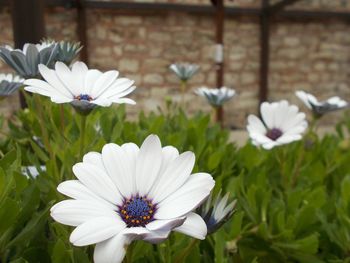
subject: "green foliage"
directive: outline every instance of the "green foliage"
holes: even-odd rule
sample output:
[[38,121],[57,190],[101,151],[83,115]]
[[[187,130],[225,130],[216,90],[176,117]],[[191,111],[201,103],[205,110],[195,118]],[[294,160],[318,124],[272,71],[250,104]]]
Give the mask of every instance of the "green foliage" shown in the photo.
[[[229,132],[211,124],[209,116],[199,113],[189,119],[183,112],[170,108],[157,114],[141,114],[136,121],[127,120],[124,107],[96,108],[87,118],[83,152],[100,151],[104,144],[111,142],[119,143],[134,142],[139,145],[151,133],[157,134],[161,139],[163,145],[173,145],[181,151],[192,150],[196,155],[196,165],[193,172],[202,171],[211,173],[216,181],[215,193],[222,187],[224,193],[229,192],[238,200],[237,211],[231,220],[218,231],[200,242],[174,232],[167,241],[155,246],[139,240],[132,245],[132,262],[255,262],[263,263],[286,262],[350,262],[350,146],[347,135],[350,128],[350,118],[346,117],[337,127],[338,134],[333,136],[328,135],[321,139],[308,135],[301,141],[267,151],[259,149],[249,143],[240,148],[228,142]],[[29,109],[18,112],[15,119],[8,123],[8,133],[0,143],[1,158],[0,163],[0,262],[91,262],[93,247],[79,248],[69,244],[70,228],[54,222],[49,215],[49,208],[64,197],[56,191],[57,184],[65,180],[74,178],[71,167],[80,160],[80,118],[69,105],[56,105],[45,99],[33,96],[27,98]],[[21,174],[21,167],[35,165],[41,173],[37,178],[26,177]],[[40,169],[41,164],[46,166],[46,171]]]

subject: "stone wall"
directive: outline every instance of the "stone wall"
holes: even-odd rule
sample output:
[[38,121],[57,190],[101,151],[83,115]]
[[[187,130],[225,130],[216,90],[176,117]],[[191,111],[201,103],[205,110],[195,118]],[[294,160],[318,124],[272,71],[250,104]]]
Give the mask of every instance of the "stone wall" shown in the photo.
[[[164,106],[166,97],[179,102],[178,81],[175,75],[167,69],[170,64],[177,61],[186,61],[198,63],[201,67],[200,71],[191,81],[186,99],[189,113],[199,110],[210,111],[210,107],[200,98],[192,94],[195,88],[203,85],[215,87],[215,66],[213,60],[213,47],[215,42],[214,21],[213,16],[194,14],[182,14],[170,12],[134,12],[89,10],[87,14],[90,66],[103,70],[117,69],[125,76],[135,80],[138,87],[134,95],[138,106],[128,107],[130,116],[135,116],[140,110],[151,111]],[[270,101],[285,98],[299,104],[293,93],[298,89],[304,89],[313,92],[322,98],[336,94],[350,100],[349,77],[350,36],[348,24],[341,20],[327,20],[273,19],[271,28]],[[247,114],[256,112],[258,105],[257,97],[259,85],[259,21],[257,17],[226,17],[225,32],[225,85],[236,89],[239,95],[225,106],[227,126],[244,127]],[[74,10],[56,9],[48,9],[46,16],[46,28],[48,37],[56,39],[77,39],[76,28],[76,14]],[[348,8],[350,1],[342,1],[304,0],[289,8],[306,9],[320,9],[327,10]],[[1,43],[12,44],[11,18],[8,9],[3,9],[0,14]],[[204,0],[136,0],[136,2],[163,2],[201,4],[209,4]],[[253,0],[225,1],[230,5],[259,6],[261,1]],[[8,114],[13,108],[15,97],[9,102],[2,103],[0,110]],[[10,70],[0,63],[0,70],[6,72]],[[335,118],[330,117],[326,122]]]

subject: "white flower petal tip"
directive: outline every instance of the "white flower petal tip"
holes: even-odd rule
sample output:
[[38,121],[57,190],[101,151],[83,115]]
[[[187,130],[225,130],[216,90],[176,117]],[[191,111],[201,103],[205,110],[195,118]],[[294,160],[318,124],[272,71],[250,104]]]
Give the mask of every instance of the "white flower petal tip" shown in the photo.
[[88,69],[83,62],[78,61],[73,64],[71,69],[62,62],[56,62],[54,71],[45,65],[39,64],[38,69],[44,80],[29,79],[24,82],[25,85],[30,86],[25,88],[27,91],[40,94],[44,96],[50,97],[53,102],[62,103],[70,102],[75,109],[80,113],[87,114],[96,106],[108,107],[113,103],[122,104],[122,103],[134,105],[135,101],[124,97],[135,90],[134,82],[125,78],[118,78],[118,71],[110,71],[103,73],[95,69]]
[[187,81],[191,78],[198,72],[199,68],[199,66],[195,64],[185,63],[174,63],[169,66],[169,69],[175,73],[178,77],[179,79],[183,81]]
[[194,93],[205,98],[210,105],[214,107],[219,107],[223,105],[223,104],[231,99],[236,95],[236,91],[232,89],[230,89],[226,87],[222,87],[218,89],[211,89],[204,87],[196,89]]
[[315,116],[319,117],[327,113],[334,111],[343,109],[347,107],[348,107],[348,103],[340,98],[336,96],[328,99],[324,101],[318,101],[316,97],[313,95],[309,93],[307,93],[303,91],[296,91],[295,93],[298,98],[305,104],[305,106],[311,110]]
[[59,192],[71,198],[60,202],[51,208],[51,215],[54,220],[63,224],[76,227],[70,237],[70,242],[77,246],[96,244],[94,259],[97,263],[121,262],[124,258],[126,247],[134,240],[142,240],[152,243],[158,243],[167,239],[171,231],[177,231],[199,239],[204,239],[207,233],[206,223],[193,211],[202,204],[209,195],[214,186],[215,182],[210,174],[204,173],[191,174],[196,159],[192,152],[179,153],[177,149],[171,146],[162,147],[160,139],[155,135],[149,135],[144,141],[140,147],[133,143],[126,143],[122,145],[108,144],[103,147],[102,153],[92,152],[85,154],[82,162],[73,165],[73,172],[78,180],[72,180],[61,183],[57,188]]
[[269,150],[277,146],[290,143],[294,141],[300,140],[307,127],[307,123],[305,114],[299,111],[297,106],[293,105],[289,105],[288,101],[282,100],[284,101],[270,103],[266,102],[261,104],[260,109],[262,120],[253,115],[249,115],[247,129],[253,144],[261,147],[267,150]]

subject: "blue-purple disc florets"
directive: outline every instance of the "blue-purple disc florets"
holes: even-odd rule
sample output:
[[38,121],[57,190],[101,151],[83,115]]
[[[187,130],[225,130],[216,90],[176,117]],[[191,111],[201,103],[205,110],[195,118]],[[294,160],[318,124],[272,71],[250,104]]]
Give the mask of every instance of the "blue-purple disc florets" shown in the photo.
[[266,134],[267,137],[274,141],[275,141],[280,137],[281,137],[283,133],[280,129],[276,128],[274,128],[269,130],[268,130]]
[[127,225],[127,227],[136,227],[140,226],[144,227],[149,223],[154,220],[154,214],[157,206],[153,204],[151,200],[146,197],[135,196],[125,200],[122,206],[119,207],[119,213],[123,220]]
[[92,99],[92,97],[86,94],[81,94],[77,96],[76,95],[75,99],[81,101],[91,101]]

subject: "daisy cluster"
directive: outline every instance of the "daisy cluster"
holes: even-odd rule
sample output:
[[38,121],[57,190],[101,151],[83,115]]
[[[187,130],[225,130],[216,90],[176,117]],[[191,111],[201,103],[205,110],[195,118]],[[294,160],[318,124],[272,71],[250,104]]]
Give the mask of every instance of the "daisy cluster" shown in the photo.
[[[195,154],[190,151],[181,153],[173,146],[162,146],[160,138],[156,135],[149,135],[140,147],[133,143],[116,144],[112,143],[104,145],[101,152],[90,152],[84,155],[81,162],[74,165],[72,169],[76,179],[63,182],[57,187],[58,191],[69,198],[54,205],[51,209],[51,217],[58,222],[75,228],[70,236],[70,242],[77,246],[85,246],[95,244],[94,259],[95,263],[118,263],[123,261],[127,246],[135,240],[142,240],[152,243],[158,243],[166,240],[173,231],[182,233],[197,239],[204,239],[208,233],[213,233],[234,214],[236,202],[229,202],[228,194],[221,196],[221,191],[214,201],[210,194],[216,184],[210,174],[204,172],[192,173],[195,165]],[[21,49],[0,47],[0,57],[26,80],[10,75],[0,75],[0,95],[10,94],[24,84],[26,91],[48,97],[52,102],[60,104],[69,103],[81,114],[85,117],[97,106],[108,107],[114,104],[135,104],[134,100],[126,97],[136,89],[134,81],[120,76],[119,72],[115,70],[103,72],[96,69],[89,69],[85,63],[78,61],[70,65],[73,59],[81,49],[80,44],[47,41],[40,44],[27,44]],[[247,129],[253,144],[268,150],[278,146],[301,140],[308,126],[305,113],[299,111],[298,107],[284,100],[277,102],[265,102],[260,105],[260,117],[249,114]],[[320,102],[312,95],[299,90],[296,94],[313,113],[319,117],[328,112],[347,107],[347,103],[336,96]],[[211,106],[218,108],[236,95],[235,90],[224,87],[213,89],[202,87],[195,92],[205,98]],[[200,68],[193,64],[174,64],[169,67],[183,82],[188,81]],[[21,172],[30,178],[46,171],[45,167],[36,168],[29,165]]]

